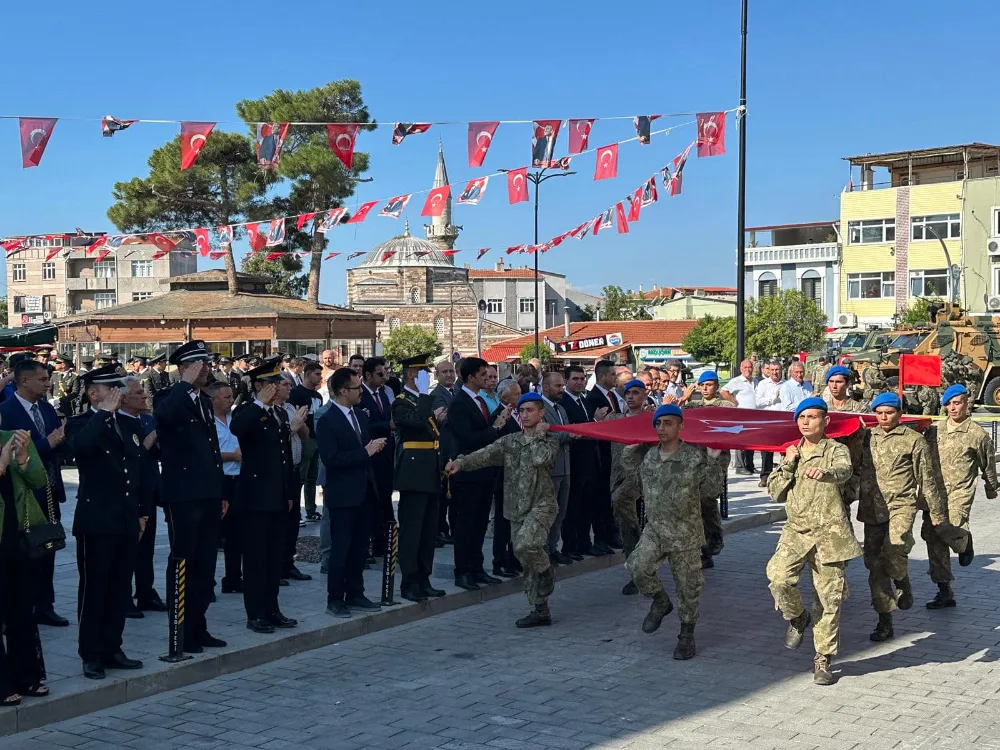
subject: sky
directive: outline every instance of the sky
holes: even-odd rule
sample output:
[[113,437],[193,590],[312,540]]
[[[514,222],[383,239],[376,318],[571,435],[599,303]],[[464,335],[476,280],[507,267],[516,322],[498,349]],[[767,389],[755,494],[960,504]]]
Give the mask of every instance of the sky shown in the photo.
[[[360,80],[371,115],[380,122],[528,120],[727,110],[739,104],[740,2],[612,4],[583,0],[571,5],[527,3],[398,3],[214,2],[188,6],[154,0],[95,8],[86,3],[50,0],[40,20],[37,6],[21,3],[4,9],[7,28],[31,30],[32,42],[22,49],[11,48],[0,74],[0,115],[96,119],[58,122],[39,168],[21,169],[17,120],[0,121],[0,236],[71,231],[116,231],[106,216],[115,182],[146,176],[149,152],[176,135],[179,126],[141,123],[111,138],[100,137],[101,116],[217,121],[221,130],[241,130],[234,103],[282,89],[305,89],[347,77]],[[929,0],[898,0],[791,3],[786,0],[749,0],[746,225],[834,220],[849,173],[843,156],[997,139],[993,44],[973,30],[997,27],[1000,4],[955,0],[944,9]],[[597,294],[606,283],[634,289],[659,285],[732,285],[736,284],[738,133],[729,117],[726,156],[689,160],[681,195],[647,207],[626,236],[608,230],[581,242],[569,239],[540,258],[542,269],[563,273],[575,288]],[[430,188],[440,136],[454,191],[473,177],[529,163],[531,125],[501,124],[483,168],[468,168],[465,125],[435,126],[392,147],[389,127],[359,135],[357,148],[371,154],[370,184],[359,185],[356,199],[373,200]],[[620,146],[618,178],[594,182],[594,154],[576,157],[571,167],[578,174],[549,181],[541,188],[539,242],[569,230],[624,198],[695,140],[692,116],[655,121],[679,126],[642,147],[635,141]],[[456,206],[453,221],[462,226],[456,263],[488,268],[500,258],[519,266],[531,262],[531,255],[503,255],[505,247],[533,241],[532,203],[508,204],[504,179],[494,177],[479,207]],[[334,230],[330,249],[345,254],[322,264],[321,302],[345,301],[346,253],[368,249],[402,231],[404,223],[371,214],[365,223]],[[635,136],[630,119],[594,123],[592,148]],[[405,213],[415,234],[422,230],[422,196],[414,196]],[[555,155],[568,153],[563,132]],[[236,243],[237,259],[246,253],[245,243]],[[493,248],[477,262],[476,249]],[[200,260],[200,269],[221,265]]]

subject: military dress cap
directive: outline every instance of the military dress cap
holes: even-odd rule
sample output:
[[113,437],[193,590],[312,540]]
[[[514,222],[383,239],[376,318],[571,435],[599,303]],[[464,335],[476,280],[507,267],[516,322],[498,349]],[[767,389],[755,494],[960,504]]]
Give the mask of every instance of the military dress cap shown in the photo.
[[12,368],[23,361],[35,358],[32,352],[17,352],[9,356],[8,365]]
[[106,365],[106,366],[95,368],[83,374],[81,377],[85,385],[96,384],[113,386],[120,385],[123,379],[121,374],[117,367],[113,365]]
[[247,361],[251,367],[258,367],[262,365],[264,361],[262,358],[255,356],[251,356]]
[[138,363],[145,368],[148,364],[148,358],[144,356],[135,356],[130,360],[134,363]]
[[416,368],[428,370],[432,367],[433,358],[434,358],[432,354],[427,353],[401,360],[400,364],[403,369],[412,368]]
[[82,356],[80,359],[81,364],[86,365],[92,365],[95,361],[94,357],[90,356]]
[[232,364],[232,360],[228,357],[220,357],[219,362],[220,365],[227,364]]
[[875,397],[871,404],[871,409],[873,411],[882,406],[886,406],[891,407],[897,410],[901,410],[901,402],[899,396],[894,393],[886,392]]
[[54,354],[54,359],[65,363],[71,365],[73,364],[73,359],[70,357],[60,353]]
[[677,404],[665,404],[658,407],[653,414],[653,423],[654,427],[660,418],[667,416],[675,416],[683,420],[684,416],[683,411]]
[[166,353],[161,353],[152,358],[148,359],[148,365],[154,365],[160,362],[165,362],[167,357]]
[[838,365],[830,368],[827,373],[826,378],[827,383],[833,376],[842,376],[849,381],[851,376],[849,368],[842,365]]
[[310,354],[304,354],[301,358],[307,361],[318,361],[318,359],[317,355],[309,353]]
[[941,405],[947,405],[949,401],[959,396],[968,395],[968,390],[964,385],[958,384],[954,384],[946,389],[943,394],[941,400]]
[[205,346],[204,341],[198,340],[193,340],[184,344],[177,349],[169,356],[168,360],[170,364],[178,365],[189,363],[195,361],[208,361],[212,358]]
[[638,379],[632,379],[626,383],[622,393],[627,393],[630,389],[634,388],[638,388],[644,390],[647,388],[644,382]]
[[793,415],[793,419],[797,420],[798,416],[804,411],[810,409],[819,409],[825,412],[828,412],[828,406],[822,398],[818,397],[810,397],[801,401],[795,409]]
[[697,383],[699,385],[703,384],[703,383],[712,381],[717,382],[719,381],[718,374],[714,371],[704,371],[699,377]]
[[529,392],[522,395],[518,400],[516,406],[519,410],[522,404],[534,402],[543,403],[542,395],[534,392]]
[[282,381],[283,377],[280,368],[281,357],[276,356],[266,359],[263,364],[251,370],[246,373],[251,381],[262,382],[270,382],[277,383]]

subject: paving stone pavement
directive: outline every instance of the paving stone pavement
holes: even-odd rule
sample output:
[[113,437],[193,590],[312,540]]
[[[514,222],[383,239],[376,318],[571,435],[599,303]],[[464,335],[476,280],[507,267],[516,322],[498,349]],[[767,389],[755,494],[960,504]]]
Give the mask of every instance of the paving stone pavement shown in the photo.
[[896,616],[896,639],[877,645],[867,639],[876,619],[868,604],[865,570],[858,559],[848,567],[852,594],[844,611],[838,685],[822,688],[811,684],[811,638],[796,652],[782,648],[783,624],[767,592],[764,568],[781,530],[777,524],[730,536],[714,570],[707,571],[695,660],[677,663],[670,657],[678,627],[676,615],[668,616],[659,632],[647,636],[639,629],[648,602],[618,593],[628,576],[620,566],[561,582],[551,600],[554,626],[519,632],[512,622],[528,610],[523,596],[514,595],[299,654],[257,667],[0,740],[2,750],[69,748],[330,748],[445,748],[450,750],[627,748],[898,749],[935,748],[1000,749],[1000,670],[996,665],[1000,636],[996,587],[1000,549],[1000,508],[981,496],[972,516],[978,556],[970,568],[954,567],[959,608],[933,612],[922,606],[934,594],[920,543],[911,556],[916,606]]

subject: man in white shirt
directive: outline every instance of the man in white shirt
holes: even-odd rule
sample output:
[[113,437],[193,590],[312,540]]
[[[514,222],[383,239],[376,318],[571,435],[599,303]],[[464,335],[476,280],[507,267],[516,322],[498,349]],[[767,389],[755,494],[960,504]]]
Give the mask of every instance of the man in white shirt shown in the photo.
[[237,438],[230,432],[231,411],[234,400],[233,390],[227,382],[209,383],[208,392],[212,400],[215,426],[223,463],[224,487],[222,529],[225,571],[221,584],[223,594],[243,592],[242,565],[242,541],[238,515],[238,511],[233,511],[232,504],[236,478],[239,474],[242,457]]
[[667,363],[666,374],[667,378],[663,389],[664,403],[675,403],[683,397],[685,389],[682,378],[682,366],[679,360],[672,360]]
[[[763,379],[757,385],[755,391],[756,404],[758,409],[775,410],[781,410],[780,395],[780,388],[783,383],[781,376],[783,371],[779,362],[770,362],[764,364],[762,368]],[[773,453],[764,452],[762,456],[762,462],[759,485],[761,487],[767,487],[767,479],[773,469]]]
[[805,368],[803,363],[796,361],[789,366],[789,379],[782,384],[779,390],[779,394],[781,409],[785,411],[794,411],[800,402],[812,395],[812,389],[809,385],[804,383]]
[[[753,363],[749,360],[743,360],[740,364],[740,375],[731,379],[722,389],[736,398],[737,407],[744,409],[757,409],[756,390],[752,380]],[[736,451],[736,474],[751,475],[755,473],[753,462],[753,451]]]

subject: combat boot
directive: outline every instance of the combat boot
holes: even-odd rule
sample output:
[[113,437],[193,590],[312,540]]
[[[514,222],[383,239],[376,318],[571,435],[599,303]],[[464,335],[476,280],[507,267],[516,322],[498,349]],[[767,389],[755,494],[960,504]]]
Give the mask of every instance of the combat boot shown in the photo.
[[526,616],[517,620],[515,624],[517,628],[528,628],[540,626],[550,626],[552,623],[550,612],[547,604],[543,605],[536,605],[534,609]]
[[910,581],[908,576],[898,581],[894,581],[897,592],[897,607],[902,610],[907,610],[911,608],[913,604],[913,595]]
[[701,555],[701,564],[702,569],[707,569],[714,568],[714,561],[711,555],[704,551],[703,551]]
[[621,593],[624,595],[629,596],[638,594],[638,590],[636,585],[633,581],[629,581],[623,588]]
[[805,630],[811,621],[811,614],[807,611],[803,611],[800,615],[789,621],[784,641],[785,647],[789,649],[796,649],[801,645]]
[[659,628],[663,618],[672,611],[673,605],[665,591],[654,595],[649,611],[642,624],[642,631],[648,634],[654,632]]
[[696,646],[694,636],[695,624],[690,624],[682,623],[677,645],[673,653],[673,658],[677,660],[687,660],[693,658],[696,653]]
[[975,555],[973,544],[973,539],[970,532],[968,539],[966,550],[958,555],[959,564],[964,567],[968,566],[973,562]]
[[835,683],[836,679],[832,672],[832,666],[831,657],[826,655],[817,653],[814,657],[814,684],[819,685],[831,685]]
[[950,582],[938,583],[939,590],[933,600],[926,603],[927,609],[940,609],[944,608],[955,607],[956,604]]
[[554,567],[550,565],[546,570],[539,575],[538,590],[538,595],[544,597],[550,596],[554,590],[555,578]]
[[891,613],[880,613],[877,626],[870,635],[870,640],[876,642],[880,642],[888,640],[892,638],[894,634],[893,630],[892,617]]

